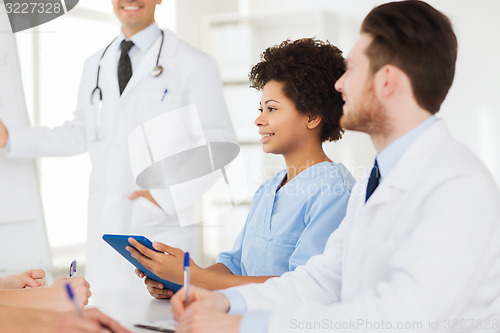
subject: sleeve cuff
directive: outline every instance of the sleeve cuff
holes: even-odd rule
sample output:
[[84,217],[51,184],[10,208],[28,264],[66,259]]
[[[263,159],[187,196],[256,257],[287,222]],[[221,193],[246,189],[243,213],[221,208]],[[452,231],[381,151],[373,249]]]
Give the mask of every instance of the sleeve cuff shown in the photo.
[[268,330],[268,324],[270,319],[271,313],[270,311],[251,311],[244,315],[240,323],[239,332],[242,333],[266,333]]
[[241,271],[242,270],[238,268],[228,256],[224,256],[220,254],[219,255],[216,260],[216,263],[220,263],[227,267],[234,275],[243,275]]
[[235,315],[241,315],[247,312],[247,304],[242,294],[237,291],[233,289],[224,289],[226,290],[221,290],[217,292],[224,294],[223,295],[229,300],[230,306],[228,313],[228,314]]

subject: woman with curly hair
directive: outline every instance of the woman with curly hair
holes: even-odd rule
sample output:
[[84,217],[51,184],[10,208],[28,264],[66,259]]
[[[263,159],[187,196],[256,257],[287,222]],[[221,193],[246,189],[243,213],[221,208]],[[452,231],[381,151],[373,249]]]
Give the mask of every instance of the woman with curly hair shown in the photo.
[[[344,216],[351,189],[355,181],[344,165],[334,162],[326,155],[322,147],[322,142],[339,140],[343,133],[340,123],[343,101],[341,96],[334,88],[334,83],[343,75],[345,68],[342,52],[332,44],[315,39],[301,39],[294,41],[288,40],[265,50],[261,56],[261,61],[253,67],[249,76],[252,87],[262,92],[259,117],[254,121],[259,131],[264,152],[283,155],[287,167],[261,185],[254,195],[246,222],[231,251],[223,252],[218,256],[216,264],[203,268],[191,262],[191,283],[211,290],[221,289],[248,283],[262,282],[303,265],[312,256],[323,252],[328,237],[338,226]],[[130,239],[131,244],[140,251],[127,247],[133,256],[159,277],[181,284],[183,279],[183,251],[158,242],[153,243],[155,249],[169,254],[155,252]],[[157,298],[169,298],[174,292],[164,289],[161,283],[146,278],[145,282],[151,295]],[[140,277],[144,277],[143,272],[136,271]]]

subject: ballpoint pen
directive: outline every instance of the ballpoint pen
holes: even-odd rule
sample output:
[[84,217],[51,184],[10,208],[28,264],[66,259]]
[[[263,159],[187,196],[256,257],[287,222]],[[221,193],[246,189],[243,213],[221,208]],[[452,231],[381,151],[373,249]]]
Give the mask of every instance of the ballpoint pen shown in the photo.
[[185,306],[187,309],[187,307],[189,303],[189,294],[190,274],[190,265],[189,252],[186,252],[184,256],[184,286],[186,295],[185,296]]
[[165,89],[163,95],[161,99],[161,102],[163,102],[166,95],[168,91],[168,89]]
[[66,290],[69,298],[73,304],[78,315],[79,316],[83,318],[83,313],[81,308],[78,304],[75,298],[75,296],[69,283],[66,283]]
[[73,260],[70,265],[69,275],[70,279],[74,274],[75,276],[77,269],[77,261],[75,260]]

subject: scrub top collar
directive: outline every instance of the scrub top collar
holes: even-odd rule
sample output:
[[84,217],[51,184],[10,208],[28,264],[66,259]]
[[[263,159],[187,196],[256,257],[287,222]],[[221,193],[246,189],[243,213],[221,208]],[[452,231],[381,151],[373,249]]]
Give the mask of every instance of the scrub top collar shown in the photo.
[[321,170],[320,166],[327,164],[335,164],[335,163],[327,161],[323,161],[323,162],[318,163],[311,166],[303,170],[298,174],[291,180],[284,185],[282,185],[285,180],[287,176],[287,170],[285,169],[278,172],[277,174],[275,186],[275,190],[277,193],[280,189],[294,181],[296,178],[301,177],[310,177],[309,174],[316,172],[318,176],[319,175],[323,174],[327,169],[325,168],[322,173]]

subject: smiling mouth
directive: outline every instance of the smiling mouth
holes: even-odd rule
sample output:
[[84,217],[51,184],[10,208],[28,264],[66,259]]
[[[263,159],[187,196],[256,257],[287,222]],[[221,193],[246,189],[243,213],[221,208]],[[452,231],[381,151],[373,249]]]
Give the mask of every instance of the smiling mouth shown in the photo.
[[138,6],[133,6],[127,5],[129,6],[123,6],[122,9],[130,11],[138,10],[142,7]]
[[270,134],[266,134],[262,135],[262,138],[273,136],[276,134],[272,133]]

